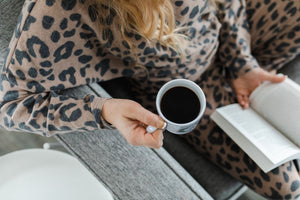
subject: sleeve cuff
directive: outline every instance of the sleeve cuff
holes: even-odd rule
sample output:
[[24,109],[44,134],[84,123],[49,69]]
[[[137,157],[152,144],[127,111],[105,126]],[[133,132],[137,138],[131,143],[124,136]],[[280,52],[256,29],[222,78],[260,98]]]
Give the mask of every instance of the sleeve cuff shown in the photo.
[[228,67],[228,73],[231,78],[236,79],[241,76],[245,74],[255,68],[259,67],[259,65],[256,59],[252,56],[246,56],[242,57],[238,57],[234,58]]
[[89,98],[89,99],[91,102],[91,111],[93,114],[95,118],[95,120],[99,126],[99,128],[104,129],[115,129],[115,127],[104,119],[102,116],[102,109],[103,105],[106,100],[107,100],[112,98],[107,98],[97,97],[93,95],[89,95],[85,98]]
[[108,122],[101,116],[101,121],[103,125],[104,128],[112,130],[117,128],[116,127]]

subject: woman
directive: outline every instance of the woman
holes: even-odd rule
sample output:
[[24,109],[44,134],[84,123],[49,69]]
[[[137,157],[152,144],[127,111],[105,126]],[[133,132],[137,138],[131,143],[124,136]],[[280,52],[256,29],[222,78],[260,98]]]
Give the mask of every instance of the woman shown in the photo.
[[[217,107],[236,102],[247,109],[249,103],[248,98],[251,92],[263,81],[281,82],[285,79],[268,72],[279,68],[298,54],[300,50],[299,43],[300,34],[299,21],[299,1],[285,1],[229,0],[218,2],[217,10],[213,3],[205,0],[187,1],[163,0],[96,0],[92,1],[78,0],[48,0],[44,1],[27,0],[11,43],[5,66],[1,77],[0,92],[1,125],[6,129],[34,132],[50,136],[56,133],[62,133],[77,130],[86,131],[115,126],[131,144],[148,146],[154,148],[161,148],[163,138],[162,131],[158,130],[152,134],[145,133],[145,125],[151,125],[161,129],[164,121],[148,110],[155,110],[153,105],[156,93],[163,83],[175,78],[186,78],[198,83],[207,96],[207,110],[197,128],[185,137],[199,152],[207,157],[233,176],[245,183],[259,193],[271,199],[287,199],[296,198],[300,195],[299,175],[292,161],[266,174],[228,137],[208,117]],[[134,91],[135,97],[143,106],[133,101],[116,99],[105,99],[90,95],[83,99],[79,99],[60,95],[60,90],[93,82],[104,81],[119,77],[130,77],[135,86]]]

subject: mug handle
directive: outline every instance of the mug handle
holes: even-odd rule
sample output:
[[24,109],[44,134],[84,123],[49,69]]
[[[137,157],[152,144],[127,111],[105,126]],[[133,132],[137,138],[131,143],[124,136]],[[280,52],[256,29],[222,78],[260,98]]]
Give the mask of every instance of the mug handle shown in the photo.
[[[155,132],[158,128],[154,127],[149,125],[149,127],[148,125],[146,129],[147,133],[151,133]],[[164,127],[163,125],[162,130],[165,130],[167,126],[167,124],[168,123],[164,122]]]

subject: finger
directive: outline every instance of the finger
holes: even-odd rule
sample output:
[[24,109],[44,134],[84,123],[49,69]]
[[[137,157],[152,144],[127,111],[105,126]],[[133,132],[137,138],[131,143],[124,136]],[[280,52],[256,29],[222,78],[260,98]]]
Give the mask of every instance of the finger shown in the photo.
[[248,95],[238,94],[237,97],[238,103],[245,109],[249,107],[249,100]]
[[237,99],[239,104],[243,107],[244,107],[245,102],[243,100],[242,95],[237,95]]
[[161,147],[162,147],[163,143],[163,134],[162,130],[158,130],[156,131],[151,134],[147,133],[146,135],[145,133],[145,146],[146,146],[157,149]]
[[264,80],[269,81],[274,83],[278,83],[283,81],[285,80],[285,76],[276,74],[273,74],[265,71],[263,74],[262,78],[263,80],[264,82]]
[[125,132],[124,136],[128,142],[129,143],[135,146],[149,146],[147,141],[145,137],[146,133],[145,128],[141,126],[138,126],[133,129],[132,128],[129,132]]
[[162,130],[158,130],[154,132],[151,134],[146,132],[145,127],[141,126],[136,126],[135,128],[131,129],[132,130],[128,132],[128,128],[124,133],[126,134],[123,134],[126,139],[131,145],[138,146],[146,146],[152,148],[159,148],[162,146],[162,142],[163,138]]
[[135,106],[135,109],[132,109],[130,113],[129,111],[129,117],[136,120],[140,121],[140,122],[145,124],[148,125],[158,128],[162,129],[164,126],[164,120],[162,119],[157,115],[144,108],[138,104],[138,105]]
[[250,97],[246,96],[244,98],[244,107],[242,108],[247,109],[249,106],[249,98]]
[[269,73],[273,74],[274,76],[277,72],[278,71],[274,69],[274,70],[269,71]]

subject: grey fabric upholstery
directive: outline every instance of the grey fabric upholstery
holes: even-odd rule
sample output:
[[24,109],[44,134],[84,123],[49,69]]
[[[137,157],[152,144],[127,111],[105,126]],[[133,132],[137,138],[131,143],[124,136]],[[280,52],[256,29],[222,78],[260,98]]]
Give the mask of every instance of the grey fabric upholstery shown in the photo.
[[[165,133],[164,142],[164,147],[193,177],[214,199],[219,200],[228,199],[236,193],[243,188],[243,184],[224,172],[219,168],[201,156],[193,149],[183,140],[179,137],[173,134]],[[100,84],[110,95],[116,98],[132,99],[132,96],[129,91],[131,86],[130,81],[124,78],[117,79],[101,83]],[[283,67],[279,72],[287,75],[299,84],[300,84],[300,55],[292,61]]]
[[281,69],[280,68],[279,73],[282,73],[286,75],[293,80],[299,84],[300,84],[300,55],[298,55],[295,59],[290,62]]
[[201,156],[195,150],[190,147],[188,143],[181,138],[176,135],[169,133],[164,133],[164,147],[191,175],[195,180],[199,182],[202,187],[216,200],[228,199],[232,196],[243,187],[243,184],[230,176],[223,171],[215,165]]
[[24,0],[1,0],[0,3],[0,9],[1,7],[0,14],[0,70],[1,70],[4,63],[4,59],[6,55],[7,48],[9,44],[11,38],[15,27],[17,23],[17,20],[24,2]]
[[[241,189],[243,188],[243,184],[224,172],[219,168],[201,156],[182,139],[176,135],[166,132],[164,135],[164,147],[168,152],[171,155],[180,163],[190,174],[214,199],[219,200],[223,200],[228,199]],[[101,83],[100,84],[111,96],[116,98],[131,99],[132,97],[129,91],[131,86],[129,80],[125,78],[116,79]]]

